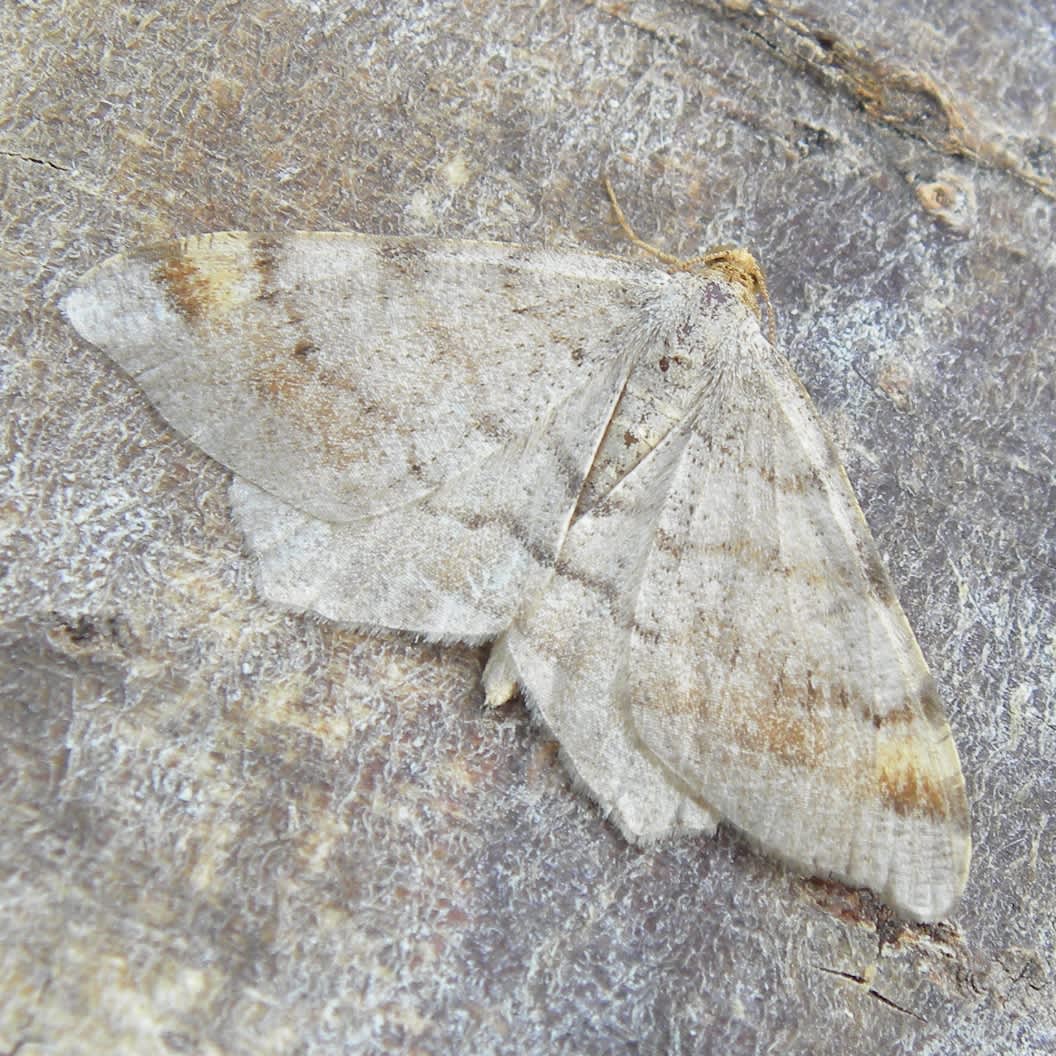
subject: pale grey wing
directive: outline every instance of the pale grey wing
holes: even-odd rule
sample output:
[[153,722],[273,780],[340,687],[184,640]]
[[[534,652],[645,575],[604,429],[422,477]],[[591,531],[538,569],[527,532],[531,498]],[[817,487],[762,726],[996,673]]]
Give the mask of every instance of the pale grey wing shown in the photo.
[[[570,766],[629,836],[642,838],[686,827],[671,810],[676,801],[727,818],[766,850],[812,873],[831,874],[875,890],[908,915],[932,920],[949,910],[964,885],[970,853],[966,798],[957,754],[921,654],[893,593],[855,499],[804,390],[780,356],[747,386],[714,385],[676,428],[604,498],[571,525],[551,581],[500,640],[486,676],[500,696],[503,681],[518,680],[560,740]],[[731,352],[732,360],[769,355],[759,334],[759,347]]]
[[[770,366],[724,402],[702,402],[656,518],[628,626],[628,703],[632,724],[645,747],[719,813],[768,851],[813,874],[828,874],[871,889],[909,917],[934,920],[950,911],[965,884],[971,851],[967,802],[958,756],[931,677],[839,461],[808,396],[783,358],[774,353]],[[645,482],[628,481],[626,495],[613,495],[610,516],[620,522],[636,516]]]
[[672,835],[715,831],[719,818],[695,789],[645,749],[631,722],[628,707],[628,655],[633,608],[643,560],[655,534],[657,517],[689,431],[684,420],[617,487],[619,507],[602,500],[571,524],[554,571],[538,594],[519,610],[510,628],[495,644],[483,677],[489,701],[503,701],[519,683],[532,709],[559,741],[564,762],[577,780],[630,841],[646,843]]
[[259,589],[270,600],[348,623],[404,629],[436,639],[476,641],[494,637],[508,625],[517,607],[549,574],[583,482],[621,387],[626,366],[617,357],[588,384],[555,401],[527,435],[468,465],[421,498],[352,522],[334,522],[311,516],[255,486],[235,480],[231,492],[235,513],[251,550],[259,556]]
[[613,333],[634,316],[626,288],[651,273],[624,262],[585,254],[563,254],[498,244],[375,237],[356,234],[298,233],[274,236],[228,232],[192,238],[112,258],[85,275],[62,303],[68,317],[82,335],[102,348],[138,382],[167,421],[209,454],[267,492],[313,515],[336,521],[358,519],[421,497],[469,466],[530,435],[558,399],[607,371],[614,354]]
[[[652,272],[608,258],[471,242],[446,242],[339,234],[248,235],[229,231],[113,258],[86,275],[63,303],[72,324],[131,373],[169,423],[242,478],[235,499],[252,545],[266,550],[263,571],[270,597],[300,606],[316,598],[321,612],[348,620],[404,628],[437,637],[476,638],[498,633],[532,575],[552,561],[634,350],[623,331],[636,322],[635,290],[654,281]],[[340,579],[331,575],[339,557],[348,557]],[[332,549],[315,560],[313,545],[324,542]]]

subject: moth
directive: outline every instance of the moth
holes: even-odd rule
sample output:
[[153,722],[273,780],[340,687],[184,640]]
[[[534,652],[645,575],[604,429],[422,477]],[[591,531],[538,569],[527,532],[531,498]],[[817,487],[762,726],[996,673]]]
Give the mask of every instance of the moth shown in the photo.
[[441,642],[493,643],[484,676],[487,703],[497,705],[521,690],[536,716],[551,730],[575,779],[632,842],[713,831],[721,819],[797,870],[870,888],[906,917],[932,921],[950,912],[965,884],[970,858],[969,817],[959,758],[929,672],[837,455],[792,366],[762,332],[750,284],[720,256],[661,267],[607,256],[492,243],[331,233],[253,234],[223,231],[118,255],[86,274],[63,301],[69,322],[128,373],[176,430],[232,471],[232,510],[259,565],[259,589],[270,601],[354,626],[391,628]]

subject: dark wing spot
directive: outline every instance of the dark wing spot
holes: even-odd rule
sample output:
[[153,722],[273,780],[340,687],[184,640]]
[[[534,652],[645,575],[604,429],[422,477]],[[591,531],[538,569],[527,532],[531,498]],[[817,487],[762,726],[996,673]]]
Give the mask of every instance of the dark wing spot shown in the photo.
[[269,288],[273,285],[278,259],[282,244],[280,240],[272,236],[261,235],[254,238],[251,244],[254,265],[260,276],[263,287]]
[[883,800],[900,816],[921,815],[941,820],[948,815],[946,800],[941,784],[931,775],[907,761],[903,765],[884,768],[880,774],[880,789]]
[[210,301],[210,284],[207,278],[203,276],[194,262],[188,256],[168,256],[161,260],[154,270],[154,279],[164,290],[172,307],[188,321],[193,321],[207,314]]
[[901,706],[882,714],[876,713],[872,714],[872,724],[875,729],[879,730],[889,726],[902,725],[910,725],[917,717],[918,713],[913,701],[909,700]]
[[944,726],[946,722],[946,717],[938,696],[934,682],[930,674],[918,690],[918,699],[921,710],[926,720],[933,726]]
[[391,241],[383,241],[378,243],[377,248],[378,257],[389,270],[404,278],[412,278],[421,271],[425,261],[422,250],[417,243],[409,239],[395,239]]
[[867,580],[876,595],[885,605],[890,606],[897,604],[897,598],[888,573],[877,553],[870,547],[862,555],[863,565]]

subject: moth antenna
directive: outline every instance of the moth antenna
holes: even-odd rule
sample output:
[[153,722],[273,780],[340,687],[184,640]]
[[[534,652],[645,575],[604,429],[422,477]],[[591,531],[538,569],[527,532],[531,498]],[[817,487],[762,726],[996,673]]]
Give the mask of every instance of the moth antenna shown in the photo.
[[705,253],[688,259],[680,258],[657,247],[638,236],[623,212],[608,174],[603,174],[602,179],[616,220],[625,235],[632,244],[667,264],[679,270],[692,270],[696,268],[709,268],[717,271],[751,295],[751,307],[759,314],[759,301],[765,306],[768,324],[768,334],[771,344],[776,347],[777,341],[776,315],[770,297],[764,273],[754,256],[746,249],[730,246],[719,246]]
[[686,262],[682,259],[659,248],[639,237],[625,216],[619,203],[610,179],[606,173],[602,178],[615,218],[628,240],[644,251],[666,263],[684,271]]

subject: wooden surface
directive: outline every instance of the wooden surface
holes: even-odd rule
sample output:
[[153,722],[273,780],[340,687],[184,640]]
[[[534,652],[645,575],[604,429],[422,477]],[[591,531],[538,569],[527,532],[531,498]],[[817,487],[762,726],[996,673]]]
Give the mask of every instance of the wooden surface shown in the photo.
[[[1053,1008],[1056,625],[1054,558],[1054,44],[1040,4],[912,5],[720,3],[255,3],[5,5],[0,15],[3,476],[0,480],[0,798],[0,1051],[34,1053],[1038,1053],[1056,1046]],[[976,851],[965,899],[949,924],[906,927],[858,893],[792,876],[731,836],[631,849],[568,781],[550,743],[515,705],[493,715],[481,709],[481,651],[353,632],[263,605],[229,514],[224,472],[166,429],[135,387],[65,325],[55,306],[74,276],[123,246],[215,229],[338,229],[489,238],[629,253],[597,182],[604,166],[643,236],[685,255],[720,242],[747,245],[766,267],[782,342],[830,427],[941,689],[968,779]]]

